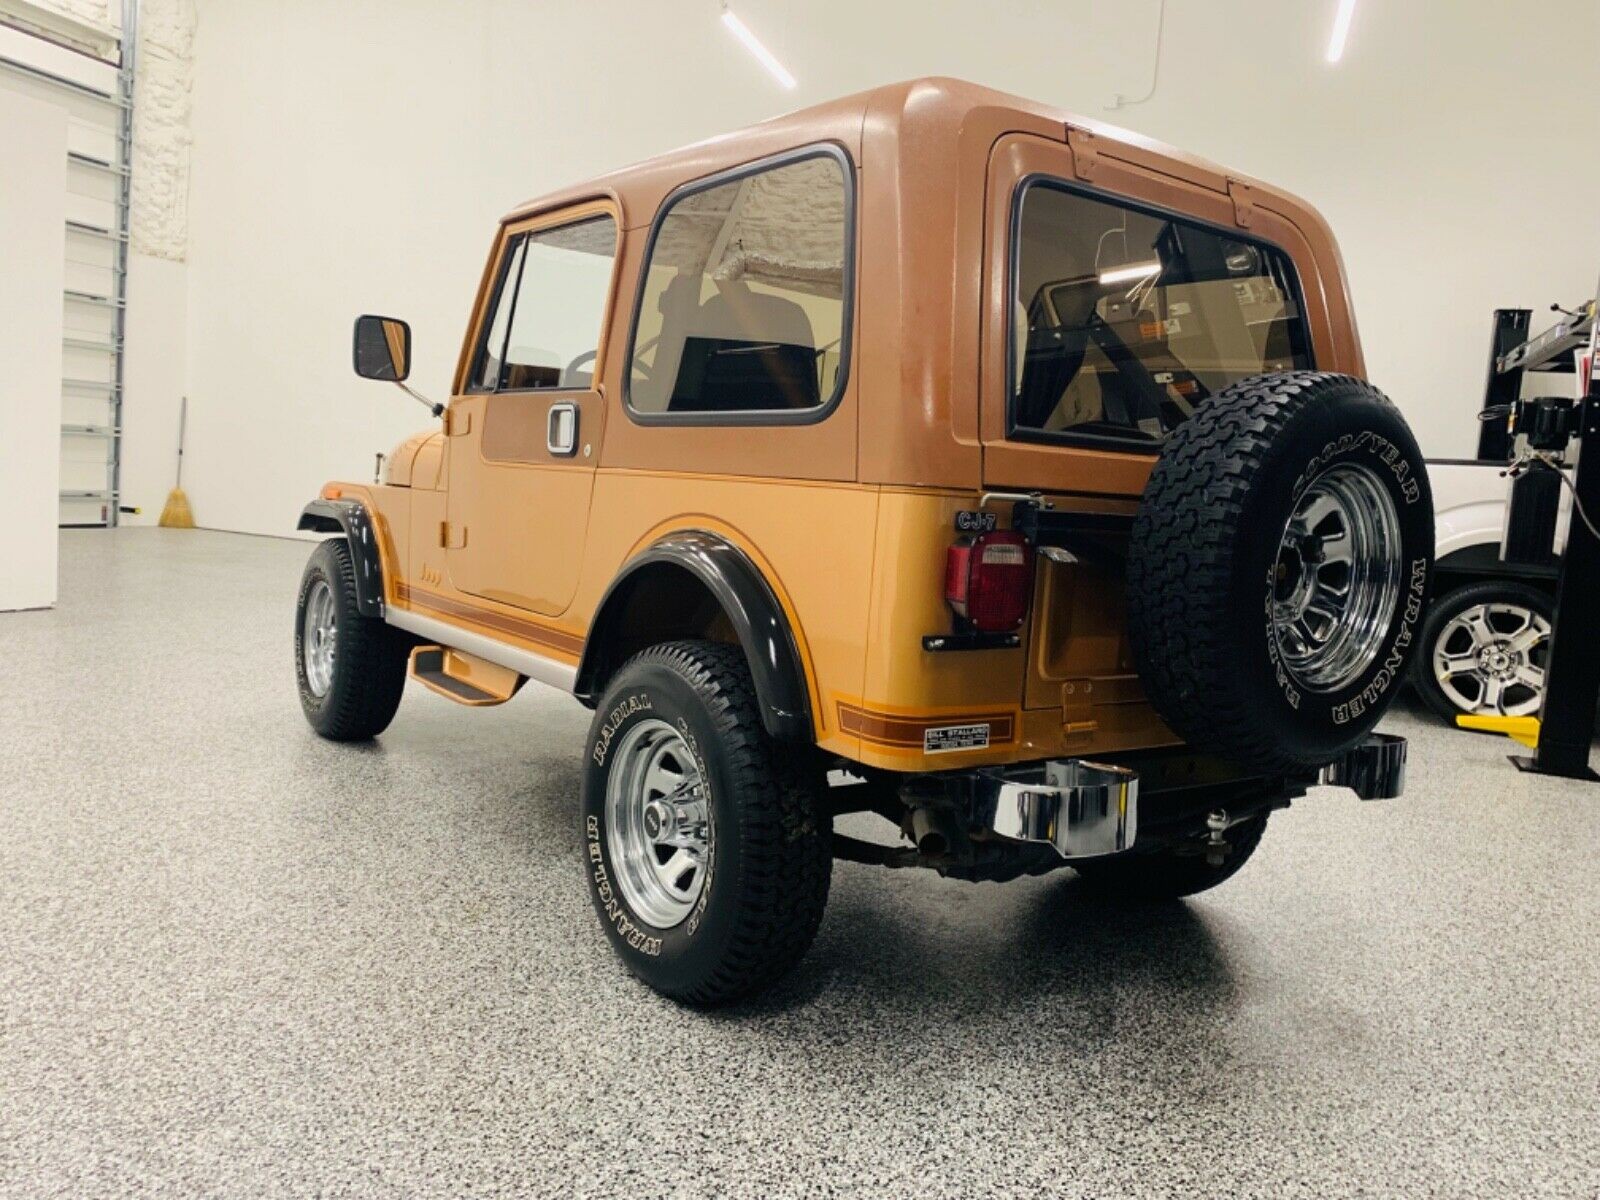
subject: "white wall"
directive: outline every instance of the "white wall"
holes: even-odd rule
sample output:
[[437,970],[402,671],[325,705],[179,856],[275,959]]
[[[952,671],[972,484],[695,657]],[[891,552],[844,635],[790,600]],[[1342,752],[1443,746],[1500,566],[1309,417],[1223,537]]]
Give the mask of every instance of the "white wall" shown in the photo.
[[1588,296],[1600,271],[1600,226],[1591,213],[1600,167],[1584,150],[1584,120],[1557,106],[1587,84],[1600,18],[1591,0],[1539,0],[1512,11],[1488,0],[1360,0],[1343,65],[1322,62],[1335,0],[1169,0],[1159,85],[1148,104],[1105,112],[1113,93],[1142,95],[1150,79],[1157,0],[898,0],[892,3],[747,1],[737,8],[802,81],[797,93],[780,92],[719,26],[714,0],[455,0],[353,0],[333,6],[306,0],[200,0],[193,109],[187,368],[192,438],[185,480],[201,524],[262,532],[288,531],[299,507],[327,477],[367,477],[373,456],[421,424],[422,412],[392,389],[355,380],[349,372],[349,321],[362,310],[407,316],[415,326],[416,386],[442,397],[495,220],[518,200],[684,142],[877,83],[929,73],[958,75],[1128,125],[1301,193],[1325,211],[1344,245],[1372,377],[1399,400],[1431,454],[1470,452],[1492,308]]
[[127,503],[142,508],[139,514],[122,516],[123,523],[148,525],[157,523],[168,492],[174,486],[180,403],[186,387],[187,267],[183,262],[141,253],[130,254],[124,364],[125,396],[123,419],[122,491]]
[[57,503],[61,409],[62,307],[67,118],[65,109],[15,94],[0,83],[0,253],[0,611],[53,606],[57,593]]

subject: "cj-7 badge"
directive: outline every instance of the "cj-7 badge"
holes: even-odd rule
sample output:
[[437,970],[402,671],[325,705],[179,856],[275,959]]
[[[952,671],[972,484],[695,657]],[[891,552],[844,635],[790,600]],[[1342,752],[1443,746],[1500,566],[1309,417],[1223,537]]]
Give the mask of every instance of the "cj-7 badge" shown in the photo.
[[955,516],[954,526],[957,532],[965,533],[980,534],[994,531],[997,527],[997,513],[973,510],[959,510]]

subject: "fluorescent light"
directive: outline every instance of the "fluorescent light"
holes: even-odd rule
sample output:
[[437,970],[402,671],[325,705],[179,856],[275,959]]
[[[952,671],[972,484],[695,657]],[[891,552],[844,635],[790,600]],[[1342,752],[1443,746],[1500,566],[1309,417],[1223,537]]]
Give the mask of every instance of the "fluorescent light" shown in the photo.
[[1149,261],[1112,269],[1098,273],[1099,284],[1113,284],[1146,278],[1159,274],[1163,265],[1158,261]]
[[745,24],[730,9],[724,8],[721,15],[722,22],[757,60],[768,70],[782,87],[791,90],[797,86],[797,82],[787,69],[780,63]]
[[1355,5],[1355,0],[1339,0],[1339,5],[1336,13],[1326,57],[1328,63],[1338,63],[1342,57]]

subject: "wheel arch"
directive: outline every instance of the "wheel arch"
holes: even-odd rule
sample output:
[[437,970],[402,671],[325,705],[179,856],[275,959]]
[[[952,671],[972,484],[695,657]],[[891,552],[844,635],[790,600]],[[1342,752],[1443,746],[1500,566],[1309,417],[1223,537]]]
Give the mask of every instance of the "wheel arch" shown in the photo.
[[376,528],[364,504],[352,499],[317,499],[306,505],[297,524],[297,530],[343,535],[349,545],[355,570],[355,584],[358,609],[362,616],[382,619],[385,615],[384,575]]
[[589,627],[573,691],[588,707],[595,707],[614,672],[634,653],[660,641],[716,633],[740,646],[752,675],[763,724],[776,740],[792,742],[814,740],[814,729],[806,672],[792,628],[773,588],[750,558],[727,540],[704,531],[682,531],[663,537],[629,561],[609,586]]
[[1471,583],[1505,580],[1523,583],[1553,594],[1557,579],[1558,569],[1553,559],[1549,567],[1505,562],[1499,558],[1499,542],[1483,541],[1458,547],[1437,558],[1434,565],[1431,597],[1437,597]]

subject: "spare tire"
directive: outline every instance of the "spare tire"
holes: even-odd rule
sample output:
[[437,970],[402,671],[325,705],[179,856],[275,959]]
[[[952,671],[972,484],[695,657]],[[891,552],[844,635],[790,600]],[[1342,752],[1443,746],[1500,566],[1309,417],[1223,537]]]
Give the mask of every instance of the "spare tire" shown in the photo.
[[1149,698],[1165,722],[1188,743],[1265,774],[1297,774],[1333,760],[1368,734],[1399,690],[1417,646],[1434,547],[1432,499],[1423,458],[1404,420],[1383,393],[1362,380],[1338,374],[1302,371],[1246,378],[1203,402],[1171,435],[1148,481],[1133,525],[1127,567],[1129,631],[1134,660]]

